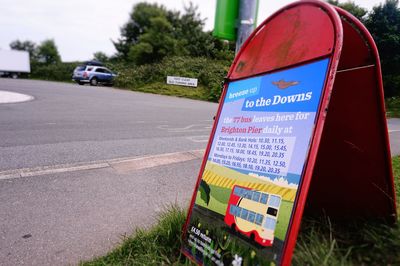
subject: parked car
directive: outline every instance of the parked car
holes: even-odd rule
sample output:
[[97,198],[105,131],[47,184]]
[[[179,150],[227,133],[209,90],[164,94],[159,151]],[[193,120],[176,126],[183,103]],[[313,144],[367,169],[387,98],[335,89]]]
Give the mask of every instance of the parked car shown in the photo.
[[74,71],[72,76],[72,80],[76,82],[80,85],[84,85],[84,84],[88,83],[92,86],[96,86],[99,84],[109,85],[111,86],[117,74],[113,72],[107,68],[103,66],[86,65],[83,65],[76,67]]

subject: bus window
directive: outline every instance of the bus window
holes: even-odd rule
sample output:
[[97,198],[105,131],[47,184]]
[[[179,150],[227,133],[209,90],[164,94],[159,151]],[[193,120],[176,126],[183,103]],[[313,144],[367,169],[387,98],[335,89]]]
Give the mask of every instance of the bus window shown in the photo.
[[276,222],[276,220],[275,219],[270,217],[266,217],[264,225],[264,228],[272,230],[275,230]]
[[241,214],[241,216],[240,216],[242,219],[247,220],[248,212],[248,210],[244,209],[242,209]]
[[235,187],[234,192],[235,195],[241,197],[242,197],[242,188],[238,187]]
[[250,211],[248,217],[248,221],[254,223],[256,214],[255,212]]
[[277,209],[269,207],[267,210],[267,214],[274,216],[278,215],[277,214]]
[[254,192],[253,195],[252,200],[258,202],[260,201],[260,194],[262,193],[258,192]]
[[239,207],[235,205],[231,205],[230,208],[230,214],[234,216],[236,216],[240,215],[240,207]]
[[244,196],[246,199],[250,199],[251,201],[252,197],[252,191],[246,191]]
[[268,199],[268,194],[261,193],[263,194],[261,194],[260,203],[266,204]]
[[257,225],[261,225],[262,223],[263,217],[264,216],[260,214],[256,214],[256,217],[255,222]]
[[280,197],[272,195],[271,196],[269,202],[269,204],[270,206],[278,208],[280,204]]
[[236,211],[237,209],[236,216],[239,217],[240,217],[242,209],[242,208],[237,206],[237,207]]

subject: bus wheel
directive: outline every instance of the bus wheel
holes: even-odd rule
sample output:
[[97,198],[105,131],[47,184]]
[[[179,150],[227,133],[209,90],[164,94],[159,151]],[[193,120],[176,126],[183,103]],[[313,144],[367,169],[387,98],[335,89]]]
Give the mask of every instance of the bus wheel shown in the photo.
[[236,226],[234,222],[231,226],[231,230],[234,232],[236,232]]
[[255,234],[253,233],[251,233],[250,238],[252,241],[255,241]]

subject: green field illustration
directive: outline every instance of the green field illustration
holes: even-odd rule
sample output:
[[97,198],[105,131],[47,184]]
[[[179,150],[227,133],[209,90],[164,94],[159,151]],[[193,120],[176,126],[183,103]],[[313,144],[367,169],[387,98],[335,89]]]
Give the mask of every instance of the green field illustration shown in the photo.
[[297,190],[297,186],[296,188],[285,186],[281,186],[267,180],[244,174],[229,168],[216,164],[209,162],[207,162],[202,178],[208,185],[213,185],[225,188],[232,189],[234,185],[238,185],[269,193],[274,194],[280,195],[283,199],[287,201],[294,202]]
[[[275,237],[283,241],[285,239],[286,233],[290,219],[296,189],[288,188],[279,186],[267,181],[262,180],[248,175],[242,174],[231,169],[208,162],[203,175],[203,188],[199,189],[197,194],[195,203],[221,215],[225,216],[226,210],[230,195],[232,191],[232,187],[236,184],[251,188],[260,191],[277,194],[282,196],[282,202],[281,204],[275,231]],[[205,196],[206,189],[208,193]],[[207,189],[204,188],[205,185]]]

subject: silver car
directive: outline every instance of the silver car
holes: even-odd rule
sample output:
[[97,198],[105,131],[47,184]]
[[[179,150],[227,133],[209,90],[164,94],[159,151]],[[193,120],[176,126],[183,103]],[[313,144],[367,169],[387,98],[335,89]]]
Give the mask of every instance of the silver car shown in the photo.
[[97,86],[98,84],[102,84],[112,86],[114,79],[118,75],[107,68],[102,66],[84,65],[75,68],[75,69],[72,76],[72,80],[76,82],[80,85],[84,85],[84,84],[88,83],[92,86]]

